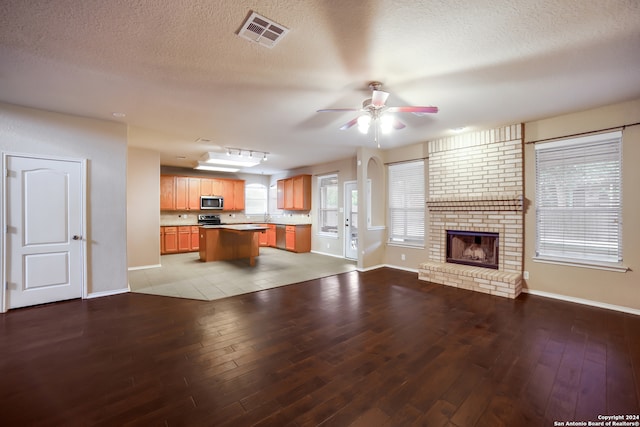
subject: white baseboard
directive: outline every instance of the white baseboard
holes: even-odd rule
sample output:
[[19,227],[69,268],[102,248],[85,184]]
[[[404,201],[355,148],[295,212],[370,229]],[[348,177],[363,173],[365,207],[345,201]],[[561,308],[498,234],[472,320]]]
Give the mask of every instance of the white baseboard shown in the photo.
[[400,266],[394,265],[385,264],[384,267],[401,270],[418,274],[419,270],[417,269]]
[[640,315],[640,310],[622,306],[604,303],[596,301],[573,297],[547,292],[528,289],[523,289],[523,292],[533,295],[554,299],[585,305],[606,309],[622,312],[635,315]]
[[91,293],[86,296],[86,299],[89,299],[102,297],[116,295],[130,292],[130,288],[125,288],[121,289],[107,291],[104,291]]
[[343,255],[339,255],[328,253],[312,250],[309,252],[316,254],[327,256],[335,257],[336,258],[343,259],[351,261],[356,261],[344,257]]
[[132,267],[128,267],[128,271],[141,270],[146,269],[157,268],[161,267],[161,264],[158,264],[154,265],[149,265]]

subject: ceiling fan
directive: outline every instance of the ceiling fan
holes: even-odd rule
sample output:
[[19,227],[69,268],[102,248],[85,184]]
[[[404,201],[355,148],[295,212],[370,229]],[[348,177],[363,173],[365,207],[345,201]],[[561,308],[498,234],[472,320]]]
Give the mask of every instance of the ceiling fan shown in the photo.
[[365,99],[362,104],[362,108],[348,108],[326,109],[317,110],[317,112],[333,112],[360,111],[364,113],[346,123],[340,127],[340,130],[347,130],[357,124],[359,131],[366,134],[369,130],[372,123],[374,124],[375,140],[379,149],[378,132],[386,133],[394,129],[402,129],[407,126],[392,115],[386,113],[410,112],[418,114],[433,113],[438,113],[438,107],[432,106],[408,106],[392,107],[385,104],[390,93],[380,90],[382,83],[374,81],[369,83],[369,88],[372,92],[371,98]]

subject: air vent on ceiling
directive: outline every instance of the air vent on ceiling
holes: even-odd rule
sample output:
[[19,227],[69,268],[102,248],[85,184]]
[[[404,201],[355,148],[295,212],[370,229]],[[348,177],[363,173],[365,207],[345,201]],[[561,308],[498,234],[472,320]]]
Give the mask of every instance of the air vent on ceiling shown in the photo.
[[266,18],[261,16],[254,12],[253,11],[237,34],[241,37],[260,44],[261,45],[270,48],[274,46],[288,33],[288,29]]

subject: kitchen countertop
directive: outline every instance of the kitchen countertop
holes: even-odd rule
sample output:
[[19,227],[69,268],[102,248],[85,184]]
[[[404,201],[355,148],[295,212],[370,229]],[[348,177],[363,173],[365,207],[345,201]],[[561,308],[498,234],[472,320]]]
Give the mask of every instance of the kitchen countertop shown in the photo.
[[[218,226],[228,226],[245,225],[249,225],[260,226],[263,224],[283,225],[304,226],[310,226],[312,223],[296,223],[274,222],[254,222],[252,223],[231,223],[221,224]],[[192,226],[204,226],[197,223],[190,224],[178,223],[174,224],[170,223],[162,223],[161,226],[164,227],[169,227]],[[203,225],[208,227],[210,225]],[[217,227],[217,225],[213,227]]]
[[202,225],[201,227],[208,229],[226,229],[236,231],[261,231],[269,229],[266,227],[254,224],[222,224],[220,225]]

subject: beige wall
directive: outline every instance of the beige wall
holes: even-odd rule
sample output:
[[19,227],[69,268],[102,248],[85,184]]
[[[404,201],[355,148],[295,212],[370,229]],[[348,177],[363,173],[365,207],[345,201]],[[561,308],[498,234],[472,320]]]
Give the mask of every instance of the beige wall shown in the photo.
[[[529,279],[525,280],[525,289],[533,293],[548,294],[606,306],[611,304],[615,308],[628,308],[636,312],[640,309],[640,215],[640,192],[638,188],[640,180],[640,126],[630,126],[623,131],[623,264],[631,270],[624,273],[580,267],[543,263],[532,261],[535,254],[535,183],[534,144],[525,144],[525,197],[529,203],[525,216],[525,253],[524,270],[529,272]],[[525,124],[525,142],[564,136],[614,127],[640,122],[640,100],[628,102],[532,122]]]
[[130,147],[128,151],[127,178],[127,242],[128,268],[134,268],[160,266],[160,241],[159,237],[160,221],[159,184],[160,168],[160,157],[158,152],[145,149]]
[[[386,265],[413,271],[417,271],[418,265],[428,259],[428,243],[427,239],[429,234],[429,213],[425,206],[425,248],[415,248],[403,246],[391,245],[386,245],[383,262]],[[428,158],[428,144],[425,142],[390,150],[384,152],[384,163],[393,163]],[[425,192],[429,189],[427,180],[429,169],[428,161],[425,161]],[[387,236],[385,232],[384,238],[386,243]],[[385,168],[385,180],[386,178],[386,166]],[[385,200],[385,211],[386,209],[386,198]],[[403,254],[405,259],[402,259]]]
[[126,291],[128,287],[127,275],[126,218],[126,185],[127,133],[126,126],[119,123],[67,115],[0,103],[0,151],[7,153],[17,153],[87,159],[86,231],[87,249],[87,288],[89,296],[95,296]]
[[[276,184],[277,180],[301,174],[308,174],[312,175],[312,209],[308,214],[308,218],[312,225],[312,251],[329,255],[341,257],[344,255],[344,231],[342,227],[338,227],[338,238],[332,238],[318,235],[316,226],[317,224],[317,209],[318,205],[317,182],[317,176],[334,173],[338,174],[339,206],[344,209],[344,183],[347,181],[356,181],[356,173],[355,158],[348,158],[338,161],[315,165],[288,171],[287,173],[271,176],[271,185]],[[342,212],[339,218],[339,223],[345,219]]]

